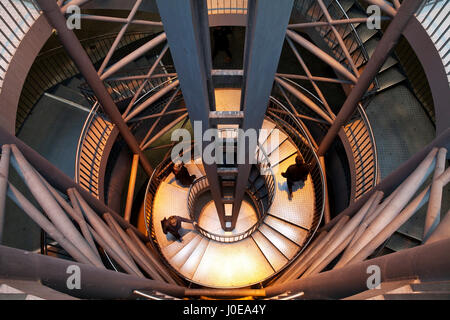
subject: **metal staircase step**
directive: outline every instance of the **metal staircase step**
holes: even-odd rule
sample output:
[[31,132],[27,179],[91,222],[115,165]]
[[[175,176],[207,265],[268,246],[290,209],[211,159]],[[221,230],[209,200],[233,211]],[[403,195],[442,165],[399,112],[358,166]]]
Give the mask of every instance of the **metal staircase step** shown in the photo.
[[268,137],[271,133],[273,129],[274,129],[276,125],[273,122],[265,120],[263,122],[262,129],[264,129],[260,131],[259,138],[259,144],[263,145]]
[[210,241],[206,249],[199,265],[192,279],[194,282],[198,282],[207,286],[219,288],[228,287],[241,287],[259,282],[260,280],[268,277],[273,274],[273,270],[270,264],[261,252],[251,237],[232,244]]
[[171,241],[167,247],[161,248],[164,254],[167,259],[171,259],[173,257],[179,252],[187,245],[189,244],[191,240],[195,238],[198,234],[198,232],[192,230],[183,236],[183,241],[181,242],[177,240]]
[[252,234],[252,237],[255,242],[263,254],[269,262],[276,273],[288,262],[287,258],[259,231],[257,231]]
[[386,244],[386,247],[394,251],[400,251],[402,250],[411,248],[416,246],[420,244],[420,242],[416,240],[401,234],[397,232],[395,232],[389,239]]
[[355,5],[355,1],[353,0],[339,0],[339,2],[341,6],[344,10],[346,12],[347,12]]
[[263,146],[263,148],[267,155],[269,155],[275,150],[281,146],[288,138],[289,137],[280,130],[275,129],[266,140],[266,141]]
[[291,143],[284,143],[278,148],[278,152],[274,153],[273,153],[269,156],[269,160],[271,164],[272,167],[274,167],[293,156],[297,154],[297,150],[295,146]]
[[346,11],[346,12],[348,16],[350,19],[357,18],[366,18],[367,16],[367,14],[358,8],[354,6],[353,6]]
[[78,300],[78,298],[73,297],[67,294],[62,293],[48,287],[37,281],[26,280],[4,279],[0,279],[0,300]]
[[186,261],[182,266],[180,269],[180,272],[189,278],[192,278],[198,267],[210,241],[209,239],[204,237],[201,240],[196,246]]
[[286,237],[300,246],[303,244],[309,232],[303,228],[298,227],[293,224],[276,217],[268,215],[264,221],[268,225]]
[[50,93],[54,95],[65,99],[71,101],[75,103],[83,106],[91,110],[92,104],[90,101],[86,100],[85,98],[80,91],[81,90],[74,89],[61,84],[61,85],[56,86],[53,90],[47,91]]
[[186,262],[192,253],[198,245],[202,239],[201,235],[198,234],[193,238],[179,251],[170,259],[170,263],[174,266],[179,268],[180,267]]
[[279,250],[280,250],[287,259],[292,259],[295,255],[298,252],[299,248],[296,244],[280,233],[266,224],[261,224],[259,231]]
[[[365,48],[368,54],[369,58],[372,57],[372,56],[379,41],[375,38],[370,38],[365,44]],[[380,70],[380,73],[384,71],[398,63],[398,61],[394,56],[390,55],[386,60]]]
[[386,90],[386,89],[395,85],[405,80],[406,78],[397,68],[393,67],[386,70],[378,74],[377,78],[378,80],[379,85],[379,89],[378,91]]
[[369,29],[365,23],[364,24],[360,24],[355,28],[358,35],[362,42],[365,43],[379,32],[375,29]]

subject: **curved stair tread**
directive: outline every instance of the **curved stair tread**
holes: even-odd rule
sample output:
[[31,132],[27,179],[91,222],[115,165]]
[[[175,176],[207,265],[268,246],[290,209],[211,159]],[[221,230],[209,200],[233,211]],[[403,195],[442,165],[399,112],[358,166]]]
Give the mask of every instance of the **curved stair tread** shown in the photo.
[[236,228],[231,232],[225,232],[222,228],[219,221],[217,216],[217,212],[213,201],[210,201],[205,207],[200,215],[199,221],[199,226],[210,232],[220,235],[229,235],[238,234],[247,230],[257,222],[256,214],[253,209],[251,205],[246,201],[243,202],[240,211],[236,225]]
[[278,272],[288,261],[286,257],[259,231],[256,231],[252,236],[257,245],[271,265],[275,272]]
[[280,130],[276,129],[274,129],[268,137],[262,146],[267,155],[271,154],[274,150],[276,150],[279,146],[283,144],[288,137],[287,135]]
[[190,279],[192,278],[199,264],[202,259],[208,245],[209,245],[210,241],[207,237],[203,237],[186,261],[181,267],[179,270],[184,276]]
[[[177,215],[189,219],[189,216],[187,208],[187,204],[188,188],[184,189],[162,181],[155,195],[155,199],[158,199],[153,204],[153,211],[152,218],[156,237],[161,248],[165,247],[175,239],[171,235],[167,235],[163,233],[160,221],[173,215]],[[193,227],[183,222],[182,227],[183,227],[182,232]],[[173,199],[177,199],[177,201],[173,201]],[[168,179],[170,179],[169,175]]]
[[[192,238],[189,242],[185,244],[183,248],[181,249],[170,259],[170,263],[177,268],[180,268],[188,259],[197,246],[201,241],[203,239],[201,235],[197,234],[196,236]],[[184,238],[183,241],[187,241]]]
[[169,241],[167,245],[165,247],[161,247],[161,250],[166,259],[170,262],[171,258],[178,254],[181,250],[191,242],[191,240],[195,238],[198,234],[198,232],[194,230],[189,230],[185,235],[184,233],[182,240],[184,241],[173,240]]
[[264,119],[262,127],[262,130],[260,131],[259,138],[259,144],[264,144],[264,143],[272,131],[275,127],[275,123],[272,122],[265,119]]
[[[295,157],[297,154],[297,150],[295,146],[291,143],[287,141],[284,143],[277,149],[269,155],[269,160],[275,174],[276,174],[279,169],[280,171],[280,165],[282,166],[284,162],[288,162],[291,164],[295,163]],[[292,158],[293,160],[289,159]]]
[[308,231],[304,229],[294,225],[293,224],[280,219],[273,216],[268,215],[264,222],[268,225],[282,234],[287,238],[294,242],[300,246],[303,244],[308,234]]
[[312,225],[315,207],[315,196],[313,183],[310,174],[302,187],[300,183],[293,184],[293,195],[290,201],[288,197],[288,191],[286,179],[280,175],[292,164],[295,163],[295,155],[292,155],[289,159],[283,162],[274,169],[276,185],[276,190],[273,203],[270,209],[272,215],[307,229]]
[[242,287],[257,283],[273,274],[273,270],[271,266],[259,249],[251,237],[241,241],[230,244],[211,241],[210,242],[193,277],[193,281],[211,287],[219,288]]
[[277,231],[265,224],[262,224],[259,229],[262,234],[288,259],[292,259],[296,254],[300,248],[296,244]]

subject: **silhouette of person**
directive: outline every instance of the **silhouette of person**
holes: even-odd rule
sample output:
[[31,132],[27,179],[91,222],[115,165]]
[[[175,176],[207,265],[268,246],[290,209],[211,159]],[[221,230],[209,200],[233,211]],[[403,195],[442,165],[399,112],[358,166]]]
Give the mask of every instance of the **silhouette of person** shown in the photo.
[[194,175],[190,175],[187,169],[183,164],[182,162],[178,162],[174,164],[173,168],[173,172],[177,181],[178,181],[184,186],[190,186],[196,178],[196,176]]
[[173,215],[168,218],[164,218],[161,222],[162,229],[164,233],[164,234],[171,233],[178,241],[182,241],[182,236],[178,233],[181,228],[181,224],[182,222],[191,223],[195,225],[197,223],[189,219],[178,216]]
[[299,155],[298,154],[295,160],[295,164],[289,166],[287,170],[285,172],[281,173],[282,176],[287,179],[287,183],[289,194],[289,199],[293,198],[292,197],[292,187],[295,182],[304,181],[306,180],[309,173],[311,169],[311,165],[309,164],[305,164],[303,158]]

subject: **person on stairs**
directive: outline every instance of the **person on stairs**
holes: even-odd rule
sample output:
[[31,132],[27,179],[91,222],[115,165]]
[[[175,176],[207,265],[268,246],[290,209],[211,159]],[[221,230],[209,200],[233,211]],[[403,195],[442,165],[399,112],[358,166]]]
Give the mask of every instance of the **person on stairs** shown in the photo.
[[196,176],[194,175],[190,175],[187,169],[183,164],[181,161],[174,163],[173,170],[173,172],[177,181],[181,184],[186,187],[190,186],[196,178]]
[[189,219],[178,216],[173,215],[168,218],[164,218],[161,222],[162,229],[164,233],[164,234],[171,233],[178,241],[182,242],[182,236],[178,233],[181,228],[182,221],[183,222],[187,223],[191,223],[195,226],[197,223]]
[[298,155],[295,159],[295,164],[289,166],[287,170],[285,172],[281,173],[282,176],[287,179],[287,183],[289,194],[289,199],[292,199],[292,187],[294,183],[302,181],[306,181],[308,175],[311,169],[311,164],[305,164],[305,163],[302,156]]

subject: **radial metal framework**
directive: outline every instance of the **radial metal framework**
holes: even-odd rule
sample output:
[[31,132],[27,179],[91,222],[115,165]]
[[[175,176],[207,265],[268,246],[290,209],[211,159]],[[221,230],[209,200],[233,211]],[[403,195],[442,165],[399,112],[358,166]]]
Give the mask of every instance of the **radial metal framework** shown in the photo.
[[[320,286],[327,282],[328,297],[339,297],[360,290],[364,271],[369,263],[377,263],[384,266],[387,276],[426,276],[432,271],[437,278],[449,278],[450,262],[448,253],[450,213],[439,224],[439,214],[443,188],[450,180],[450,171],[444,167],[450,139],[450,128],[444,131],[424,149],[332,220],[328,217],[320,234],[299,260],[291,266],[269,287],[258,290],[218,290],[181,288],[184,283],[162,265],[151,246],[145,244],[146,237],[128,223],[134,186],[130,184],[125,219],[111,210],[15,137],[0,128],[0,141],[3,146],[0,164],[0,241],[3,227],[5,200],[7,195],[60,244],[67,253],[79,263],[87,276],[84,281],[95,282],[104,277],[111,280],[103,287],[88,286],[80,295],[106,297],[130,297],[132,292],[154,290],[178,297],[219,296],[273,297],[284,293],[321,292]],[[82,19],[123,24],[97,71],[74,33],[67,28],[65,14],[71,5],[83,6],[90,0],[54,1],[36,0],[51,25],[94,93],[98,103],[120,133],[134,155],[132,176],[136,176],[137,160],[149,177],[154,171],[144,152],[160,137],[182,120],[201,121],[206,131],[211,125],[211,114],[215,109],[207,18],[207,6],[192,0],[184,2],[157,0],[163,22],[135,19],[143,0],[136,0],[126,18],[83,14]],[[366,18],[333,20],[323,0],[316,0],[327,21],[287,24],[293,1],[289,0],[274,4],[271,0],[250,0],[245,8],[248,16],[243,78],[242,102],[239,123],[245,129],[259,129],[266,111],[273,81],[300,122],[307,120],[326,126],[329,130],[321,142],[315,141],[310,133],[306,132],[322,160],[340,131],[348,122],[413,15],[422,4],[421,0],[392,1],[366,0],[369,4],[378,5],[391,20],[378,46],[362,72],[358,70],[337,28],[342,25],[367,22]],[[428,201],[424,246],[372,260],[365,261],[386,239]],[[8,263],[0,262],[0,268],[8,272],[21,264],[39,263],[42,275],[19,267],[20,276],[33,276],[56,288],[64,289],[61,272],[66,263],[60,259],[23,254],[15,249],[0,246],[1,254],[8,257]],[[226,219],[220,176],[216,165],[206,166],[209,183],[224,230],[233,229],[249,173],[249,164],[237,166],[235,198],[225,200],[234,204],[233,215]],[[110,62],[127,30],[133,24],[162,28],[154,38],[116,62]],[[346,58],[340,61],[308,40],[295,30],[329,26]],[[275,74],[284,39],[306,75]],[[138,82],[124,111],[120,112],[111,94],[114,88],[105,84],[109,81]],[[320,87],[321,82],[340,84],[350,93],[336,115]],[[336,79],[313,75],[296,46],[300,46],[331,67],[336,72]],[[150,67],[142,74],[119,76],[120,72],[130,63],[159,46],[163,47]],[[10,159],[13,164],[47,215],[47,218],[8,181]],[[142,139],[138,140],[130,128],[132,124],[145,118],[156,120]],[[273,47],[264,55],[258,52],[268,35],[263,25],[272,18],[275,10],[279,15],[270,26]],[[176,72],[156,72],[169,49],[175,62]],[[116,261],[129,276],[105,270],[102,252]],[[305,94],[292,80],[308,81],[314,89],[317,99]],[[147,92],[146,87],[154,76],[166,79],[165,85],[158,90]],[[299,114],[288,94],[302,102],[315,116]],[[179,115],[164,131],[155,132],[158,124],[165,116]],[[168,98],[159,113],[149,115],[144,112],[163,97]],[[182,89],[187,108],[169,110]],[[320,274],[340,253],[344,253],[332,271]],[[432,182],[413,197],[433,170]],[[259,74],[260,69],[268,71],[269,76],[263,80]],[[341,289],[342,279],[349,279],[347,289]],[[443,257],[438,265],[432,261],[435,256]],[[411,265],[409,269],[401,267],[404,260]],[[182,55],[187,48],[192,55]],[[79,232],[69,217],[80,227]]]

